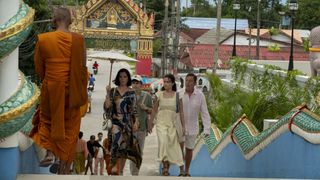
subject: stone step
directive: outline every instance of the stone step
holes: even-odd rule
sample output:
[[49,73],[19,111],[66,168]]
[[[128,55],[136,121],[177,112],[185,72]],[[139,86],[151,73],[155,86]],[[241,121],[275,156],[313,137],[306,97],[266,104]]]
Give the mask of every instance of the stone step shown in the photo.
[[[231,178],[211,177],[177,177],[171,176],[167,177],[161,176],[102,176],[82,175],[49,175],[29,174],[22,174],[18,175],[17,180],[58,180],[56,179],[63,180],[103,180],[107,179],[126,180],[151,180],[149,179],[156,180],[172,180],[176,179],[177,180],[181,179],[206,180],[216,180],[220,179],[225,180],[239,180],[246,179],[257,180],[261,180],[263,179],[255,178]],[[262,178],[265,179],[267,178]]]

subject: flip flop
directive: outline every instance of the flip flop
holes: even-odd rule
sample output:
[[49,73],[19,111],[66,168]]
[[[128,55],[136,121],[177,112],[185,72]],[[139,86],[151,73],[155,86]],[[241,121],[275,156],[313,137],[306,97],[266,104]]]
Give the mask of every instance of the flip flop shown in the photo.
[[49,169],[50,172],[54,174],[57,174],[58,170],[60,166],[60,162],[58,160],[54,162]]
[[54,162],[54,160],[48,157],[48,158],[43,159],[39,164],[40,167],[47,167],[53,164]]

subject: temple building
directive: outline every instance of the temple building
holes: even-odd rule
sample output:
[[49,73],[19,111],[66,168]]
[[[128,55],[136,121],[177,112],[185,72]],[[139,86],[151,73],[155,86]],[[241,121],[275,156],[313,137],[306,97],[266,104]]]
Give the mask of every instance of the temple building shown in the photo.
[[141,75],[150,76],[151,74],[152,55],[153,47],[153,36],[154,32],[153,28],[154,20],[154,14],[148,14],[145,12],[136,4],[131,0],[89,0],[86,5],[81,6],[73,11],[74,21],[72,25],[72,31],[80,33],[84,35],[86,39],[86,44],[87,48],[93,48],[96,50],[115,50],[133,54],[138,61],[136,67],[136,73]]

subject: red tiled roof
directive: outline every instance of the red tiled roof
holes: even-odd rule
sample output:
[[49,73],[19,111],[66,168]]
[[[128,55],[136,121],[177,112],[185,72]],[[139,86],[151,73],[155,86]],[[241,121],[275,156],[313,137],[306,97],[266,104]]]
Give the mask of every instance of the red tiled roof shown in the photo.
[[[180,61],[190,67],[199,67],[212,68],[214,60],[214,45],[200,44],[194,44],[193,47],[186,47],[181,54]],[[260,47],[260,59],[267,60],[289,60],[290,52],[290,47],[286,48],[281,48],[281,52],[271,52],[265,47]],[[232,57],[232,53],[233,45],[220,45],[219,50],[219,58],[223,64],[220,68],[227,68],[227,61]],[[295,47],[293,56],[294,60],[299,61],[309,61],[309,54],[302,49],[304,48],[299,47]],[[249,58],[249,46],[237,46],[236,48],[237,56],[244,58]],[[250,51],[251,53],[251,59],[255,59],[256,49],[255,47],[251,47]]]
[[[260,59],[267,60],[289,60],[290,52],[290,47],[283,48],[282,47],[280,52],[273,52],[269,51],[267,47],[260,47]],[[219,47],[219,58],[223,61],[225,61],[231,58],[233,46],[229,45],[223,45]],[[309,59],[309,53],[304,51],[302,47],[298,46],[294,48],[293,56],[294,60],[301,61],[308,61]],[[247,58],[249,58],[249,47],[247,46],[237,46],[236,48],[236,52],[238,57]],[[255,59],[256,51],[256,47],[254,46],[250,48],[251,59]]]
[[213,66],[214,58],[214,48],[212,45],[198,44],[197,44],[192,47],[186,47],[185,50],[182,55],[181,62],[182,62],[188,66],[193,67],[202,67],[204,68]]
[[186,30],[182,30],[182,32],[186,34],[194,40],[194,41],[202,35],[208,31],[210,30],[208,29],[190,29]]
[[[194,43],[194,39],[193,39],[187,34],[183,32],[180,32],[180,35],[186,42],[183,43]],[[182,43],[181,41],[180,43]]]

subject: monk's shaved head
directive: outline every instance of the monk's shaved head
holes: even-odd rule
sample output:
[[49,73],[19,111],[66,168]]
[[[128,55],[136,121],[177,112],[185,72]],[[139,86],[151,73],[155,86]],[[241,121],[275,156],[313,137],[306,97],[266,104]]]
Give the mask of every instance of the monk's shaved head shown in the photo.
[[71,15],[70,10],[66,8],[61,7],[59,8],[58,8],[54,10],[54,14],[53,21],[56,26],[57,24],[58,23],[65,23],[65,25],[69,26],[71,23]]

